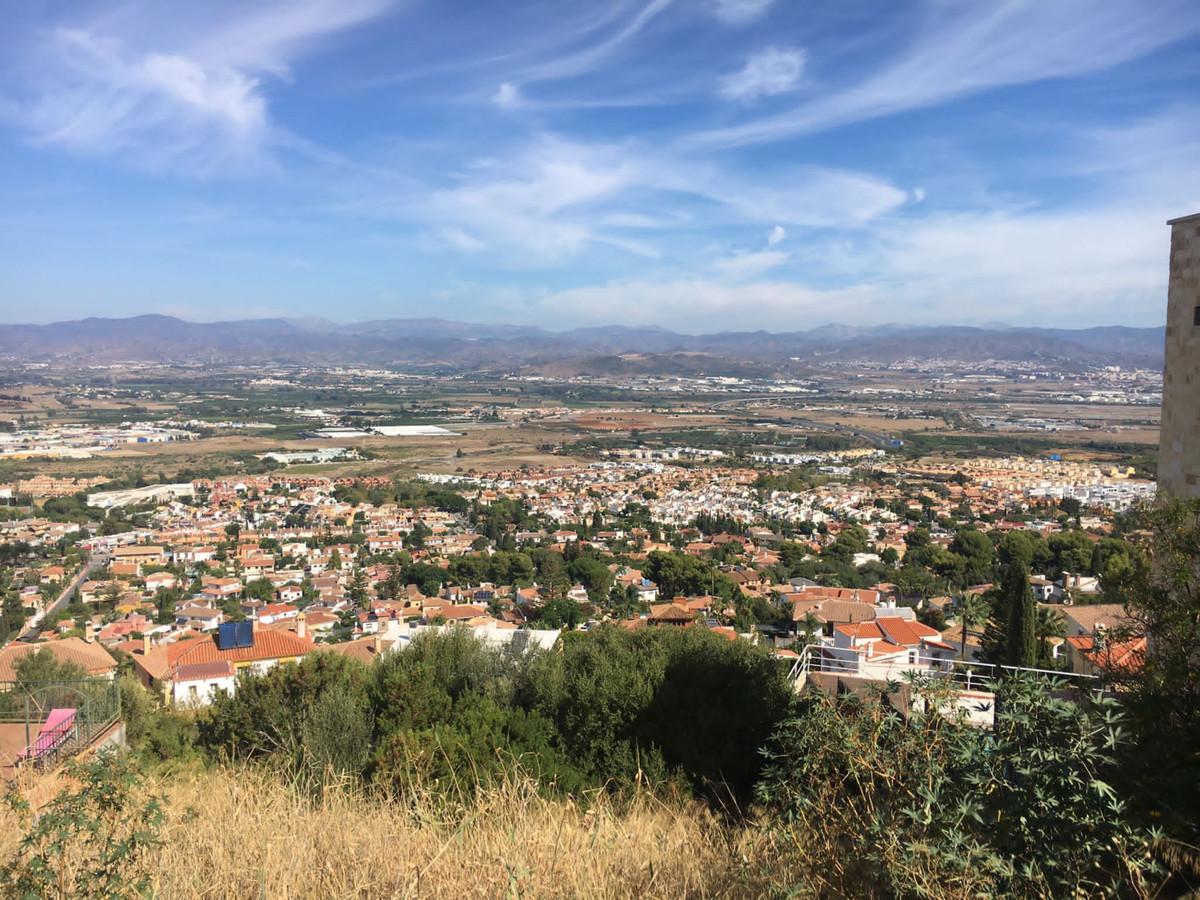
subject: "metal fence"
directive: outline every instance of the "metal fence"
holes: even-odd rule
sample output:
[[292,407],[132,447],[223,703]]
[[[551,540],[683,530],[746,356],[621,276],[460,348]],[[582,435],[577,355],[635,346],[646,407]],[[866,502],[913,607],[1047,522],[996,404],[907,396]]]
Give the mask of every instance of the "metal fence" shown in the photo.
[[15,754],[16,766],[31,765],[38,768],[51,768],[83,749],[120,718],[121,710],[119,685],[115,679],[90,678],[81,680],[37,681],[0,681],[0,726],[5,726],[10,741],[19,740],[23,747]]
[[967,661],[939,656],[915,655],[889,665],[864,663],[858,657],[840,656],[825,652],[826,648],[819,644],[809,644],[802,649],[789,674],[792,680],[798,680],[811,673],[843,675],[883,681],[890,680],[900,681],[908,674],[924,675],[946,680],[962,690],[987,690],[998,680],[1017,673],[1027,673],[1048,678],[1062,679],[1074,687],[1100,689],[1103,681],[1095,676],[1067,671],[1019,667]]

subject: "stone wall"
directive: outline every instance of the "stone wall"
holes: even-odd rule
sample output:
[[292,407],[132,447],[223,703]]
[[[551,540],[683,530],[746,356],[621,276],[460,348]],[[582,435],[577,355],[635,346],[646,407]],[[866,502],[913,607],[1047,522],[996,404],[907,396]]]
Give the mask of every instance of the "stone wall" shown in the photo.
[[1200,213],[1171,221],[1170,275],[1166,332],[1164,385],[1160,440],[1159,489],[1165,493],[1179,497],[1200,497]]

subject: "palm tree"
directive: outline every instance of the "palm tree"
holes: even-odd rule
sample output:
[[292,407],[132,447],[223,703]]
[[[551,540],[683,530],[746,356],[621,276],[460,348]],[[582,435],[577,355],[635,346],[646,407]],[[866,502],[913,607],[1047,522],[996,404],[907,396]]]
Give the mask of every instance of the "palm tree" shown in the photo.
[[977,594],[963,594],[958,599],[958,613],[961,624],[961,643],[960,658],[965,660],[968,635],[970,629],[979,627],[987,622],[991,611],[990,605]]
[[1065,622],[1059,610],[1047,607],[1038,607],[1036,616],[1035,627],[1039,650],[1039,665],[1049,669],[1054,661],[1051,657],[1049,639],[1053,637],[1065,637]]
[[804,642],[806,646],[813,641],[815,635],[819,635],[823,628],[823,623],[810,611],[806,612],[804,617],[798,625],[798,629],[804,636]]

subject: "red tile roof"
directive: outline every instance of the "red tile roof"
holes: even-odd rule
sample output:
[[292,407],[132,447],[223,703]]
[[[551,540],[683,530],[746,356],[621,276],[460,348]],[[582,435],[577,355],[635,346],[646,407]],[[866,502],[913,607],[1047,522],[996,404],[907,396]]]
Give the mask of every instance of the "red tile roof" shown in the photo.
[[871,645],[871,649],[870,658],[874,659],[884,656],[905,652],[907,648],[902,645],[896,644],[886,640],[880,640]]
[[215,636],[208,635],[167,645],[167,663],[172,672],[180,667],[219,661],[227,661],[233,664],[279,659],[289,659],[305,655],[314,649],[314,642],[307,638],[301,638],[290,632],[266,630],[255,628],[253,646],[223,650],[218,649]]
[[648,621],[655,622],[689,622],[695,619],[695,612],[685,607],[673,603],[652,605]]
[[784,596],[793,602],[793,621],[803,621],[810,612],[820,622],[847,622],[852,623],[872,620],[875,616],[876,610],[874,605],[857,601],[815,598],[806,598],[801,594],[789,594]]
[[864,640],[877,640],[883,638],[883,634],[875,621],[837,625],[835,629],[849,637]]
[[232,663],[226,660],[216,660],[218,661],[179,666],[175,673],[174,681],[195,681],[229,677],[235,674],[235,669]]
[[430,611],[430,618],[440,618],[448,620],[470,619],[487,615],[486,608],[472,604],[451,604]]
[[1147,647],[1146,637],[1139,637],[1124,641],[1108,641],[1097,648],[1093,635],[1069,636],[1066,641],[1073,647],[1090,663],[1097,669],[1114,672],[1138,672],[1141,668]]
[[60,663],[67,662],[78,664],[90,675],[104,675],[114,672],[117,667],[117,663],[104,647],[75,637],[39,642],[30,644],[22,643],[13,643],[0,650],[0,680],[16,680],[15,666],[20,659],[39,650],[48,650]]
[[920,645],[922,638],[940,638],[939,632],[919,622],[906,620],[899,617],[881,617],[876,620],[880,629],[887,638],[894,643],[910,647]]

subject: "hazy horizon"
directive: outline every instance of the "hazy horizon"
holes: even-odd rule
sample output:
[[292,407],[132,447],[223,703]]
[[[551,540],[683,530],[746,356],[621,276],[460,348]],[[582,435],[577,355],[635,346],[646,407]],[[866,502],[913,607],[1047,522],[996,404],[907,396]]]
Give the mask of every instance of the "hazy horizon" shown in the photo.
[[636,0],[488,5],[450,0],[300,0],[179,6],[91,0],[66,6],[20,4],[7,11],[0,54],[0,317],[15,324],[158,313],[198,321],[320,316],[339,322],[422,317],[567,329],[597,325],[658,326],[685,333],[806,330],[817,325],[1022,323],[1006,327],[1160,326],[1165,313],[1169,218],[1200,211],[1200,5],[1187,0],[1062,2],[798,4],[774,0]]
[[629,324],[612,321],[567,325],[463,318],[439,315],[400,315],[366,319],[342,319],[319,315],[291,316],[249,316],[230,318],[197,318],[157,312],[132,312],[127,315],[112,316],[98,315],[84,315],[67,319],[2,321],[0,325],[14,327],[24,326],[41,327],[82,322],[90,320],[125,321],[150,317],[164,317],[195,325],[236,324],[242,322],[279,321],[315,327],[326,324],[341,328],[384,321],[428,321],[482,328],[536,329],[552,333],[568,332],[577,330],[623,328],[634,330],[655,330],[687,336],[726,332],[763,332],[772,333],[805,332],[826,329],[896,330],[939,328],[971,328],[983,330],[1023,330],[1027,329],[1084,330],[1111,328],[1127,328],[1143,330],[1161,329],[1165,327],[1165,320],[1156,324],[1136,325],[1109,323],[1061,327],[1034,323],[1016,324],[997,321],[979,322],[886,322],[859,324],[832,321],[811,323],[791,328],[746,328],[690,329],[686,327],[657,324]]

